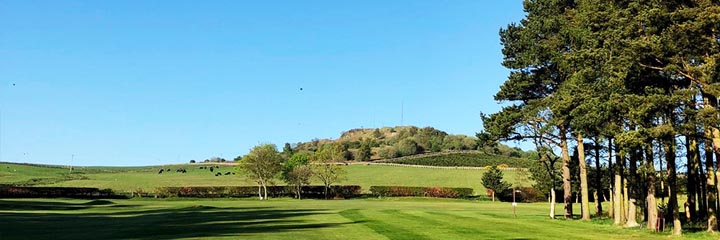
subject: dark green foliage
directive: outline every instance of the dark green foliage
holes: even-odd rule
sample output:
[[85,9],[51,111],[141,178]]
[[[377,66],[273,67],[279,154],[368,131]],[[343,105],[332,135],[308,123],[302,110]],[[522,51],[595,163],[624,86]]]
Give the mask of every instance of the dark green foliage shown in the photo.
[[529,168],[534,163],[530,160],[521,158],[514,158],[496,155],[492,155],[478,152],[462,152],[460,153],[448,153],[429,155],[421,155],[410,157],[375,162],[379,162],[414,165],[435,166],[458,166],[477,167],[496,166],[502,164],[506,164],[510,167],[519,168]]
[[411,139],[403,139],[397,144],[396,149],[396,156],[408,156],[413,155],[418,153],[418,147],[416,142]]
[[450,198],[463,198],[472,196],[473,192],[473,188],[460,188],[438,187],[421,187],[399,186],[371,186],[370,189],[371,193],[375,196],[386,197],[407,197],[412,196],[427,197]]
[[501,201],[508,202],[513,202],[513,190],[520,191],[515,193],[515,202],[547,202],[547,194],[541,192],[534,188],[530,187],[520,187],[518,188],[510,188],[506,189],[495,196]]
[[367,161],[371,159],[372,152],[371,151],[371,143],[368,141],[363,141],[358,152],[358,157],[356,157],[356,160],[361,161]]
[[[258,195],[258,186],[204,186],[202,187],[161,187],[156,190],[156,197],[180,197],[203,198],[235,198],[254,197]],[[336,185],[329,188],[329,195],[335,198],[352,198],[360,195],[361,187],[356,185]],[[268,196],[277,197],[294,197],[295,194],[291,186],[267,186]],[[325,196],[324,190],[326,186],[303,186],[302,191],[302,196],[308,198],[323,199]]]
[[508,183],[503,181],[503,172],[494,166],[484,173],[481,180],[482,184],[485,188],[493,190],[496,193],[501,193],[506,190],[512,186]]

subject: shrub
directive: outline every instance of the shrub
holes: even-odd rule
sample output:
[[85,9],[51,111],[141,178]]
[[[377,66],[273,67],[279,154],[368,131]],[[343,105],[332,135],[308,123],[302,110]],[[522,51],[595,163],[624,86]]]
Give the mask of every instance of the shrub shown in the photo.
[[473,192],[473,188],[460,188],[438,187],[421,187],[399,186],[371,186],[370,189],[373,195],[383,197],[401,197],[410,196],[427,197],[450,198],[462,198],[471,196]]
[[513,202],[513,190],[518,190],[520,191],[515,193],[515,202],[542,202],[547,201],[546,194],[538,192],[537,190],[531,187],[521,187],[513,189],[506,189],[496,196],[502,201],[509,202]]

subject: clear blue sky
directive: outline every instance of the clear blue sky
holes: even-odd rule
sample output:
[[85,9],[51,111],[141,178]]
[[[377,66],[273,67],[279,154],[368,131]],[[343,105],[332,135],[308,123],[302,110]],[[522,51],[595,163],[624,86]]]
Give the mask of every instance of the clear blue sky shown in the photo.
[[498,30],[510,23],[519,21],[523,15],[521,1],[253,1],[3,1],[0,6],[0,161],[58,164],[69,164],[74,153],[74,165],[149,165],[200,160],[215,156],[231,159],[248,151],[254,144],[270,142],[278,145],[320,138],[336,138],[344,131],[354,128],[401,125],[401,108],[405,108],[403,125],[430,126],[455,134],[473,135],[481,129],[480,112],[496,112],[500,106],[491,98],[509,73],[500,65],[502,58]]

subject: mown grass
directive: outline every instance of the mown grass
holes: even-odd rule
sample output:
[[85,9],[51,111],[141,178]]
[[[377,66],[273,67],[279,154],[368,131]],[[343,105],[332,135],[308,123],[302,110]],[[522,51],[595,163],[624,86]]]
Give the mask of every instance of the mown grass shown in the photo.
[[274,199],[263,201],[248,199],[169,199],[93,200],[68,200],[40,199],[26,200],[0,199],[0,239],[225,239],[469,239],[713,239],[719,237],[705,232],[686,232],[682,238],[668,237],[669,232],[659,233],[636,229],[626,229],[608,224],[604,221],[552,220],[546,218],[546,204],[519,204],[517,217],[513,217],[510,203],[461,200],[415,198],[391,198],[387,199],[318,200]]
[[[232,166],[223,166],[219,165],[220,169],[212,172],[206,169],[199,169],[200,165],[180,165],[134,168],[77,168],[70,175],[68,169],[39,167],[13,164],[0,164],[0,184],[12,184],[32,178],[42,178],[47,181],[32,185],[41,186],[93,187],[102,189],[109,188],[119,192],[128,192],[140,190],[147,192],[153,192],[157,187],[174,186],[228,186],[255,185],[255,183],[241,174],[214,176],[217,171],[225,173],[234,171]],[[480,181],[482,174],[486,170],[450,169],[437,169],[391,166],[367,165],[350,165],[342,167],[347,171],[346,179],[337,184],[352,185],[359,185],[367,192],[372,185],[429,186],[458,187],[469,187],[474,189],[476,194],[483,194],[485,190]],[[518,175],[516,171],[505,171],[505,179],[510,182],[522,186],[527,186],[531,184],[526,177]],[[178,173],[174,171],[179,168],[185,168],[188,173]],[[172,170],[158,175],[159,168]],[[284,185],[281,181],[277,180],[275,184]],[[9,170],[13,175],[3,174]],[[316,180],[313,184],[321,184]]]

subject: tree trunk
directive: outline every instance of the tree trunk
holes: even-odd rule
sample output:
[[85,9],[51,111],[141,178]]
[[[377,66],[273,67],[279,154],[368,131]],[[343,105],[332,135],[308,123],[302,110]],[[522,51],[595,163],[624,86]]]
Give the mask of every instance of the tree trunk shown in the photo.
[[[704,220],[707,219],[707,183],[706,178],[707,180],[707,175],[705,174],[702,165],[698,169],[698,194],[699,192],[698,199],[698,219]],[[707,149],[705,149],[706,153],[706,160],[707,158]],[[712,155],[711,157],[708,159],[712,159]],[[712,152],[712,150],[709,151]]]
[[671,210],[673,222],[673,235],[682,235],[682,228],[680,219],[680,215],[677,197],[678,192],[677,183],[676,166],[675,162],[676,158],[675,151],[675,139],[671,137],[667,139],[665,145],[666,162],[668,177],[668,190],[669,197],[668,208]]
[[[710,123],[705,123],[704,129],[706,156],[706,188],[707,204],[708,226],[707,231],[714,232],[718,230],[717,213],[717,202],[718,192],[717,187],[718,183],[715,168],[715,161],[714,156],[720,152],[720,133],[715,125],[711,125]],[[714,97],[706,94],[702,97],[705,103],[705,107],[712,108],[717,108],[717,99]],[[712,153],[708,153],[708,150],[712,150]],[[720,157],[716,160],[720,161]]]
[[636,196],[640,194],[638,194],[638,190],[639,180],[637,172],[637,167],[638,153],[637,149],[632,149],[629,160],[629,177],[626,183],[626,195],[628,199],[627,204],[627,221],[625,225],[627,227],[635,227],[639,226],[636,219],[637,203]]
[[[711,150],[710,154],[706,154],[706,162],[705,160],[706,168],[706,193],[707,201],[706,199],[707,209],[708,227],[707,231],[713,232],[717,231],[717,203],[716,205],[718,191],[716,187],[717,183],[717,179],[715,175],[715,171],[714,166],[715,166],[714,155]],[[710,141],[706,141],[706,145],[711,145]],[[709,135],[709,131],[710,130],[706,129],[706,135]]]
[[[608,216],[613,219],[614,219],[615,213],[615,203],[616,201],[614,195],[615,193],[614,188],[615,178],[611,176],[610,178],[609,193],[610,198],[610,202],[608,206]],[[613,159],[613,147],[612,138],[608,138],[608,174],[614,174]]]
[[568,150],[567,139],[564,131],[561,130],[560,136],[561,144],[562,162],[563,160],[562,169],[562,175],[563,181],[564,217],[567,219],[572,219],[573,215],[572,202],[571,175],[570,170],[570,158]]
[[614,212],[613,217],[614,215],[614,224],[619,225],[624,223],[622,202],[624,198],[622,191],[623,187],[622,180],[622,166],[624,165],[622,162],[622,157],[616,151],[615,155],[615,159],[616,163],[615,162],[614,190],[614,207],[613,205]]
[[550,218],[553,219],[555,218],[555,214],[556,196],[555,189],[551,189],[550,196],[551,196],[550,206]]
[[645,151],[646,157],[646,169],[650,170],[646,177],[647,181],[647,195],[646,199],[647,205],[647,215],[648,229],[655,229],[657,222],[658,218],[657,205],[654,193],[655,193],[655,179],[654,156],[652,146],[652,142],[649,142],[647,147]]
[[581,196],[581,202],[582,220],[590,220],[590,215],[589,194],[587,176],[587,170],[584,146],[584,140],[582,134],[577,133],[577,139],[578,147],[577,145],[580,174]]
[[263,185],[264,195],[264,199],[267,200],[268,198],[267,187],[264,183]]
[[325,186],[325,190],[324,188],[325,192],[324,193],[326,201],[328,198],[328,191],[329,187],[326,183]]
[[595,182],[596,194],[597,196],[595,200],[596,206],[596,216],[602,216],[603,209],[602,208],[602,202],[600,196],[604,195],[603,191],[602,180],[602,171],[600,161],[600,149],[598,137],[596,135],[595,140],[595,169],[596,167]]
[[258,185],[258,189],[259,199],[262,200],[263,200],[262,189],[262,184],[260,184]]
[[687,169],[688,173],[687,178],[687,183],[686,187],[687,191],[687,210],[686,214],[689,214],[690,218],[688,219],[693,221],[697,219],[696,206],[697,202],[696,198],[697,194],[697,184],[699,163],[698,148],[697,140],[694,137],[686,136],[687,162]]

